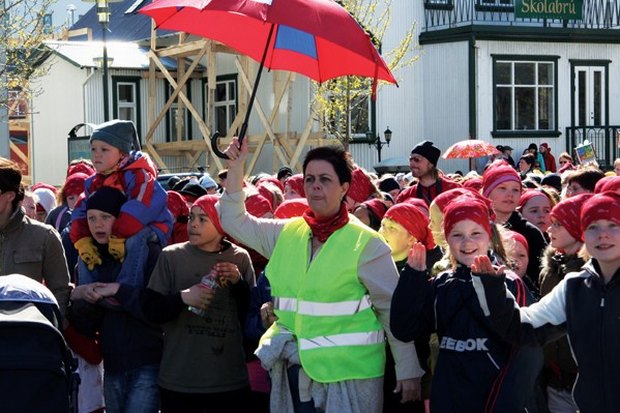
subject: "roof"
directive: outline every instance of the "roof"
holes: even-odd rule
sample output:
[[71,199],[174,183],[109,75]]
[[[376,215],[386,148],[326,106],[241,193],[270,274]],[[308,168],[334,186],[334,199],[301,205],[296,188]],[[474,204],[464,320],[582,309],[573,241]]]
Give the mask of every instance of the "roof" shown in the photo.
[[[101,59],[103,55],[103,42],[99,41],[49,41],[43,42],[48,49],[57,54],[79,67],[99,67],[99,63],[95,59]],[[110,69],[134,69],[145,70],[149,68],[148,48],[139,46],[138,44],[130,42],[106,42]],[[160,58],[166,68],[174,70],[177,66],[175,60],[170,58]]]
[[[122,1],[109,3],[111,11],[110,20],[108,27],[109,31],[106,34],[106,39],[114,41],[137,41],[150,39],[151,31],[151,17],[135,12],[141,7],[149,3],[144,0],[122,0]],[[93,40],[102,40],[102,27],[98,20],[96,10],[96,5],[93,5],[70,29],[75,30],[85,28],[91,28]],[[158,36],[169,34],[174,32],[163,30],[158,30]]]

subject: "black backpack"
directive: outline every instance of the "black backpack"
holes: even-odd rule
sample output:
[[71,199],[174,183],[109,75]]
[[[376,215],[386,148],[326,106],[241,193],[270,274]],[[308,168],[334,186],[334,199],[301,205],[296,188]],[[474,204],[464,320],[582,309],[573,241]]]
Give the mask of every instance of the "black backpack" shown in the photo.
[[79,384],[79,377],[76,372],[77,363],[67,345],[61,332],[61,319],[58,305],[52,293],[42,284],[23,275],[13,274],[0,277],[0,389],[1,411],[7,413],[60,413],[77,412],[77,388]]

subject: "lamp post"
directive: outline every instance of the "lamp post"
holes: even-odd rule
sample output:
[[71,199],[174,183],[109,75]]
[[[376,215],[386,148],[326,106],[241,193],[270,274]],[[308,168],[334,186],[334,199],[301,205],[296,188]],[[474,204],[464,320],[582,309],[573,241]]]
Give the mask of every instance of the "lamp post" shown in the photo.
[[375,145],[378,155],[378,162],[381,162],[381,151],[384,145],[389,146],[392,136],[392,131],[388,128],[384,132],[385,141],[381,141],[381,137],[378,134],[375,136],[373,131],[367,131],[366,134],[369,146]]
[[103,96],[104,122],[110,120],[109,105],[109,95],[108,72],[108,57],[106,40],[110,15],[110,8],[109,3],[118,2],[123,0],[83,0],[89,3],[96,2],[96,10],[98,21],[102,27],[102,34],[103,52],[102,67],[103,89]]

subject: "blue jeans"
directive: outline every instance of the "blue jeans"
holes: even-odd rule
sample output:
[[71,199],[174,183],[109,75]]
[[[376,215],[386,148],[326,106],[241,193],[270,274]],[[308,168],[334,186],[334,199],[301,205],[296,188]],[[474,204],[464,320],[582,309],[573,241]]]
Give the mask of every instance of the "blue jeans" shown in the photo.
[[106,408],[106,413],[157,413],[159,410],[159,389],[157,382],[159,368],[159,364],[151,364],[128,371],[119,373],[110,373],[104,370],[104,392]]
[[[121,269],[115,281],[129,286],[145,288],[145,270],[149,252],[148,242],[156,242],[159,238],[159,231],[147,226],[137,233],[125,240],[125,255]],[[101,281],[97,271],[97,267],[91,272],[84,262],[80,259],[78,265],[78,285],[88,284],[94,282]]]

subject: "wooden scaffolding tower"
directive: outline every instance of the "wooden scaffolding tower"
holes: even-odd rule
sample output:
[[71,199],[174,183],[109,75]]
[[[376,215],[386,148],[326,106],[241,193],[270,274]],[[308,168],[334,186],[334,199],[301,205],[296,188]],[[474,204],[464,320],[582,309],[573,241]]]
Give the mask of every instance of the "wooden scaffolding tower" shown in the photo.
[[[246,111],[254,77],[259,65],[254,60],[212,40],[204,39],[191,40],[186,33],[179,33],[178,44],[158,48],[156,31],[153,25],[152,30],[149,55],[148,90],[148,130],[144,138],[144,150],[150,154],[161,170],[169,170],[162,157],[168,156],[184,158],[186,164],[192,166],[204,155],[206,168],[213,175],[225,167],[225,163],[214,154],[210,146],[211,127],[213,123],[217,68],[217,54],[224,53],[236,55],[235,60],[239,80],[237,105],[238,111],[229,129],[228,136],[220,139],[220,145],[229,144],[232,138],[231,134],[240,129]],[[302,130],[291,132],[282,132],[278,115],[285,95],[287,98],[286,123],[290,125],[292,98],[292,85],[297,75],[291,72],[273,71],[272,91],[273,95],[273,108],[266,108],[256,99],[253,106],[253,116],[258,116],[262,127],[262,132],[247,135],[250,151],[250,157],[246,172],[253,175],[258,160],[268,141],[273,145],[273,170],[286,164],[299,173],[302,169],[300,160],[306,146],[316,146],[334,143],[332,139],[326,139],[323,133],[313,131],[314,120],[310,114]],[[183,140],[181,134],[184,118],[181,110],[177,111],[176,127],[177,135],[170,137],[170,142],[154,143],[154,136],[157,128],[175,102],[179,108],[186,108],[198,125],[201,139]],[[185,93],[185,87],[189,79],[205,76],[195,71],[201,61],[206,68],[208,91],[207,105],[204,119]],[[156,111],[156,79],[162,77],[170,84],[172,92],[159,112]],[[162,58],[176,58],[177,68],[176,73],[168,70],[162,62]]]

